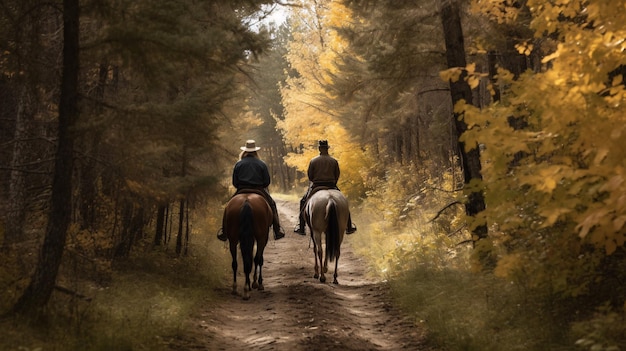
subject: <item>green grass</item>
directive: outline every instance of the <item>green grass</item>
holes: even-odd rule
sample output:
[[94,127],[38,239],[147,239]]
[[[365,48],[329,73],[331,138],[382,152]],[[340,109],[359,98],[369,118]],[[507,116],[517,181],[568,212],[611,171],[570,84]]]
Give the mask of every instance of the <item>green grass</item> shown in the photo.
[[0,326],[3,330],[3,336],[0,340],[0,350],[19,350],[30,351],[37,350],[82,351],[167,350],[168,339],[174,336],[183,328],[190,315],[199,305],[208,303],[215,298],[215,287],[222,284],[224,275],[229,267],[221,245],[210,238],[193,238],[199,242],[190,245],[190,255],[186,257],[176,257],[162,248],[150,249],[140,253],[134,253],[132,257],[115,267],[106,287],[87,282],[81,282],[74,285],[83,294],[91,298],[90,302],[71,298],[55,291],[50,304],[47,323],[38,325],[13,318],[1,320]]

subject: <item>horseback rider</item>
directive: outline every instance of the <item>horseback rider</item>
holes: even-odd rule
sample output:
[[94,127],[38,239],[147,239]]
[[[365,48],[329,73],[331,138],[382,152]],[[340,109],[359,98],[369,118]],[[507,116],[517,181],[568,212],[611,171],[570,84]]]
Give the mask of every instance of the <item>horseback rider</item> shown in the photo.
[[[232,178],[232,184],[237,190],[233,196],[245,191],[246,190],[255,190],[264,196],[271,208],[273,213],[273,223],[274,239],[277,240],[284,238],[285,234],[280,226],[276,203],[270,195],[267,188],[270,184],[271,180],[267,165],[260,159],[257,153],[261,148],[256,146],[255,140],[247,140],[246,145],[240,148],[242,151],[240,155],[240,159],[234,166]],[[218,233],[218,239],[222,241],[226,241],[227,237],[222,228]]]
[[[318,145],[319,155],[310,160],[307,172],[309,180],[309,186],[305,194],[300,201],[300,209],[299,222],[295,227],[294,232],[301,235],[305,235],[305,221],[303,215],[303,210],[307,200],[318,187],[322,187],[339,190],[337,184],[340,174],[339,162],[336,159],[329,155],[328,150],[330,147],[327,140],[319,140]],[[356,232],[357,228],[352,222],[350,214],[349,213],[346,234],[351,234]]]

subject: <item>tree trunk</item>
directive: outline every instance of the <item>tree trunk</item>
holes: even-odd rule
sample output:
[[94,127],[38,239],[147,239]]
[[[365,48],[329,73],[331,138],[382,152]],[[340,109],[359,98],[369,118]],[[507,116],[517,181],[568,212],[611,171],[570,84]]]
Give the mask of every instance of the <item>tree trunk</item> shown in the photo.
[[55,283],[62,257],[71,216],[72,175],[73,165],[73,147],[74,137],[71,130],[78,116],[79,37],[79,0],[63,0],[63,67],[59,105],[58,136],[58,143],[54,169],[49,217],[44,240],[39,256],[38,263],[30,283],[14,307],[13,312],[34,317],[41,315],[51,296]]
[[171,234],[171,223],[172,221],[171,216],[170,205],[168,204],[165,209],[165,213],[164,234],[164,239],[163,241],[165,246],[169,242]]
[[166,205],[159,205],[157,212],[157,217],[155,234],[154,243],[155,246],[160,246],[164,241],[164,237],[166,230]]
[[[79,201],[81,229],[97,230],[96,202],[98,193],[97,181],[98,175],[98,164],[96,158],[100,151],[100,145],[103,133],[99,130],[94,130],[87,134],[82,145],[84,152],[87,156],[80,164],[76,165],[79,169],[80,180],[79,185]],[[93,98],[97,101],[102,101],[104,98],[105,86],[107,82],[108,70],[108,64],[101,63],[99,69],[98,80],[92,94]],[[102,107],[98,102],[93,109],[93,113],[98,115],[102,113]]]
[[178,230],[175,250],[177,255],[181,254],[182,250],[183,242],[182,244],[183,234],[184,215],[185,207],[185,199],[181,199],[180,201],[179,208],[179,213]]
[[185,233],[184,252],[184,256],[188,256],[189,245],[190,239],[190,229],[191,231],[190,225],[189,214],[190,210],[189,207],[189,203],[186,207],[185,218],[185,225],[186,223],[185,229]]
[[132,201],[125,201],[124,208],[122,212],[122,218],[120,232],[120,239],[115,248],[114,253],[114,258],[124,258],[128,257],[134,243],[135,243],[144,236],[144,222],[145,212],[143,207],[137,205]]
[[[445,40],[446,54],[447,64],[449,68],[460,67],[466,67],[464,40],[459,11],[458,4],[451,1],[447,1],[442,5],[441,16]],[[466,152],[466,147],[464,142],[458,140],[458,146],[462,161],[465,185],[469,185],[472,180],[482,180],[479,147],[476,145]],[[459,80],[450,82],[450,88],[453,105],[462,100],[464,100],[469,103],[473,102],[471,89],[465,80],[465,74],[462,74]],[[471,191],[468,196],[468,200],[464,207],[468,216],[474,217],[485,209],[484,194],[480,191]],[[474,242],[487,237],[487,228],[486,223],[475,227],[472,232],[472,237]],[[454,122],[456,127],[456,131],[459,136],[467,130],[467,126],[463,119],[463,114],[454,113]]]
[[27,136],[28,125],[32,119],[32,113],[28,110],[32,104],[30,97],[31,95],[25,83],[18,98],[15,124],[14,141],[11,164],[8,198],[9,207],[7,212],[6,221],[6,232],[4,240],[4,245],[9,245],[17,243],[23,237],[23,230],[26,213],[25,174],[21,164],[26,158],[27,152],[27,148],[25,140]]
[[[180,255],[182,251],[183,230],[184,218],[185,206],[186,198],[181,198],[180,202],[178,230],[175,250],[177,255]],[[187,166],[186,168],[187,158],[187,148],[184,146],[183,148],[181,176],[184,178],[186,176],[186,172]]]

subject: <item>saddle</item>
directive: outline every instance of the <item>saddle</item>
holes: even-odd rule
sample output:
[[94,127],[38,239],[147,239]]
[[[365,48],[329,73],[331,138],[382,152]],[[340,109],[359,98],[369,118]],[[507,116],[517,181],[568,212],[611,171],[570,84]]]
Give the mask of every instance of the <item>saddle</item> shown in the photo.
[[334,186],[319,185],[312,188],[307,198],[307,202],[312,195],[321,190],[336,190],[338,189]]
[[240,194],[256,194],[261,196],[265,199],[268,204],[270,204],[270,202],[268,198],[267,197],[267,193],[261,189],[253,188],[242,188],[238,190],[232,195],[234,196]]
[[254,193],[263,196],[265,199],[265,193],[264,191],[260,189],[248,188],[244,188],[237,190],[233,196],[239,194],[243,194]]
[[338,190],[336,186],[319,185],[312,188],[311,189],[306,195],[307,195],[303,204],[303,206],[302,211],[303,211],[311,196],[315,194],[317,192],[323,190]]

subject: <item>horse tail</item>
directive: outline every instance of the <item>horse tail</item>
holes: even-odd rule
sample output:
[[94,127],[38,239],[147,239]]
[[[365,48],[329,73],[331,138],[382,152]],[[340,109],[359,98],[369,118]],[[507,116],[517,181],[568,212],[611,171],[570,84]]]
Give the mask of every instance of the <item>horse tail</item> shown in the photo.
[[327,206],[326,213],[328,221],[328,225],[326,235],[326,258],[331,262],[335,260],[338,255],[340,247],[339,237],[339,226],[338,221],[337,206],[335,202],[331,199]]
[[254,229],[252,208],[247,199],[240,209],[239,224],[239,239],[242,256],[244,264],[244,271],[250,271],[246,269],[252,266],[252,258],[254,243],[254,236],[253,231]]

